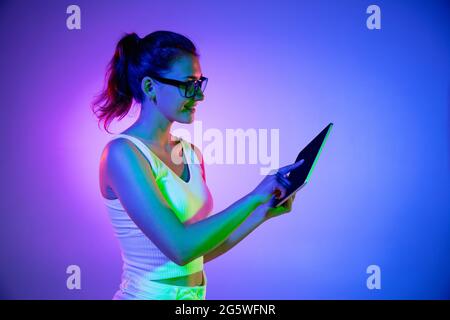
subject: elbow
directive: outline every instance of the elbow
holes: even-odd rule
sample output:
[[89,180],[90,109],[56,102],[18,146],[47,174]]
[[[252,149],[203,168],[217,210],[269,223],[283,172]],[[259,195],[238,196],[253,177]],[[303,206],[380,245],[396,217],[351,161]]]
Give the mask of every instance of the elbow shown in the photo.
[[185,266],[188,262],[185,256],[182,252],[182,250],[180,250],[175,246],[171,248],[165,247],[159,247],[160,251],[171,261],[175,263],[180,266]]
[[173,252],[169,255],[166,256],[173,262],[180,266],[183,266],[187,264],[187,259],[179,252]]
[[173,261],[177,264],[181,266],[185,266],[196,258],[193,254],[191,250],[186,249],[184,250],[180,250],[176,255],[175,253]]
[[172,259],[171,259],[173,262],[180,266],[184,266],[190,262],[191,260],[192,259],[187,259],[180,256],[176,256]]
[[177,258],[170,259],[173,261],[173,262],[180,266],[184,266],[188,263],[184,262],[186,261],[182,259],[177,257]]
[[173,249],[175,250],[170,250],[166,255],[170,260],[180,266],[183,266],[187,264],[187,261],[186,256],[183,252],[183,250],[177,250]]
[[[172,236],[171,238],[165,239],[167,241],[161,241],[158,243],[158,239],[152,240],[157,246],[160,251],[171,261],[176,264],[180,266],[185,266],[188,262],[188,254],[190,250],[184,241],[184,237],[180,236]],[[178,234],[180,233],[175,233]]]
[[193,243],[193,239],[190,237],[191,241],[184,241],[185,237],[180,237],[177,242],[172,248],[171,253],[171,260],[180,266],[184,266],[197,258],[199,253],[196,247]]

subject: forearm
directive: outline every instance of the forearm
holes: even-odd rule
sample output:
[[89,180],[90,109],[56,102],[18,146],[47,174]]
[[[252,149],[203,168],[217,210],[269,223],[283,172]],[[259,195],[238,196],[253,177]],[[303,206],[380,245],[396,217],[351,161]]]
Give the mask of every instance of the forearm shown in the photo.
[[204,255],[204,264],[214,259],[228,251],[249,235],[253,231],[265,221],[264,216],[262,211],[262,207],[258,207],[253,214],[244,221],[228,238],[217,247],[212,250]]
[[182,252],[180,253],[182,260],[185,264],[209,252],[218,246],[228,238],[250,215],[261,203],[259,198],[254,196],[250,193],[222,211],[196,223],[192,224],[186,226],[186,239],[190,239],[182,247]]

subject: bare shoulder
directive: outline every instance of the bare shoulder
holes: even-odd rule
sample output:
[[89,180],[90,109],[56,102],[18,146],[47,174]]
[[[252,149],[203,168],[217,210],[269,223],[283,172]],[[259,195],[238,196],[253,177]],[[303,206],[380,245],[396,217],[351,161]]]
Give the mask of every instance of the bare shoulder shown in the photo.
[[105,147],[104,151],[106,159],[110,162],[114,163],[115,160],[120,159],[120,157],[124,157],[133,153],[134,146],[133,145],[130,141],[124,138],[120,138],[118,139],[114,139],[110,141],[109,142]]
[[125,156],[132,151],[132,146],[130,142],[125,139],[113,139],[107,143],[103,150],[101,157],[101,163],[105,168],[111,168],[115,161],[121,157]]
[[101,190],[104,196],[108,197],[114,194],[113,189],[111,185],[111,176],[120,161],[130,157],[131,156],[136,156],[137,152],[133,149],[135,148],[129,140],[125,139],[113,139],[107,143],[102,152],[100,160],[100,178]]

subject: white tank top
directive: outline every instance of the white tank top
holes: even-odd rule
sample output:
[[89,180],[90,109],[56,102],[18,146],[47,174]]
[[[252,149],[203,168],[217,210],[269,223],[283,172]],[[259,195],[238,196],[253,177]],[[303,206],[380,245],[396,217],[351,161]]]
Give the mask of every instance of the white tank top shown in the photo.
[[[183,266],[176,264],[163,254],[159,249],[139,228],[132,220],[124,209],[119,199],[109,199],[103,198],[116,236],[119,240],[122,252],[123,266],[122,283],[130,281],[136,284],[150,280],[166,279],[188,275],[203,270],[203,255]],[[124,134],[118,134],[112,139],[125,138],[131,141],[142,153],[149,162],[156,182],[162,194],[174,213],[182,223],[193,223],[206,218],[212,209],[213,203],[211,194],[202,176],[200,162],[189,142],[177,137],[183,149],[183,156],[189,168],[189,182],[184,181],[146,146],[140,139]]]

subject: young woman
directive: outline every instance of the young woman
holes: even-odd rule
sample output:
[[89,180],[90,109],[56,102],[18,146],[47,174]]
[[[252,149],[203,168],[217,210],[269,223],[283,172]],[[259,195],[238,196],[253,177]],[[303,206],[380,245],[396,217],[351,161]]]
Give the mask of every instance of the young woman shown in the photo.
[[204,99],[204,92],[208,79],[203,76],[199,61],[199,56],[193,43],[182,35],[167,31],[156,31],[141,39],[136,33],[126,34],[118,43],[107,73],[107,85],[91,106],[107,132],[110,122],[117,117],[121,119],[127,114],[134,100],[141,106],[140,115],[136,122],[120,134],[113,137],[103,150],[100,166],[100,188],[114,229],[121,246],[123,262],[122,282],[113,299],[205,299],[207,279],[203,269],[203,264],[226,252],[267,219],[291,211],[292,199],[276,209],[270,207],[270,198],[283,196],[289,183],[286,177],[287,172],[302,164],[299,162],[279,169],[277,174],[266,176],[256,188],[222,211],[211,216],[212,198],[206,183],[202,154],[197,147],[180,138],[171,135],[170,130],[173,122],[192,123],[198,103]]

